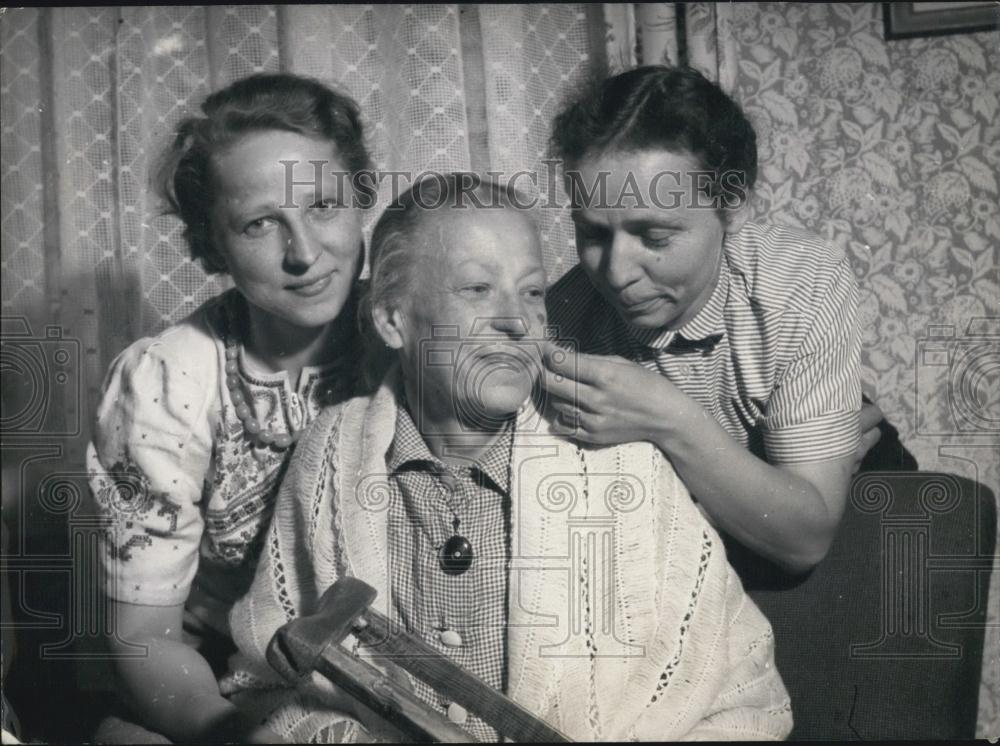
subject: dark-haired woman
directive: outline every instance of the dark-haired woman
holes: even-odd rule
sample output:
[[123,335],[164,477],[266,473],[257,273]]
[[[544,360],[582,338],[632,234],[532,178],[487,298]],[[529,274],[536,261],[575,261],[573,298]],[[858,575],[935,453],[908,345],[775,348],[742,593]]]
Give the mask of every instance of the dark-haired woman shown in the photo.
[[[846,255],[819,239],[794,230],[748,222],[748,202],[757,172],[756,134],[736,103],[716,85],[692,69],[648,66],[621,73],[579,94],[555,120],[553,146],[564,162],[572,193],[580,264],[548,291],[549,319],[586,354],[555,363],[546,383],[565,419],[560,432],[588,442],[606,444],[643,440],[658,444],[716,526],[756,554],[797,573],[810,569],[826,555],[842,514],[853,466],[877,437],[877,430],[860,435],[859,335],[856,321],[858,289]],[[863,420],[869,429],[881,418],[877,415]]]
[[[322,407],[354,394],[359,349],[354,309],[363,248],[361,213],[350,179],[370,167],[356,103],[318,82],[288,74],[254,75],[211,95],[202,106],[204,116],[184,120],[160,167],[162,192],[183,223],[191,254],[207,271],[227,273],[235,286],[157,336],[138,340],[118,356],[108,374],[88,458],[92,491],[100,510],[111,518],[103,559],[115,617],[111,649],[132,654],[136,644],[149,647],[145,657],[116,659],[121,693],[134,721],[177,742],[222,737],[267,739],[274,735],[244,720],[219,692],[216,676],[231,649],[227,618],[230,607],[250,585],[279,482],[298,435]],[[125,730],[120,740],[144,737]]]

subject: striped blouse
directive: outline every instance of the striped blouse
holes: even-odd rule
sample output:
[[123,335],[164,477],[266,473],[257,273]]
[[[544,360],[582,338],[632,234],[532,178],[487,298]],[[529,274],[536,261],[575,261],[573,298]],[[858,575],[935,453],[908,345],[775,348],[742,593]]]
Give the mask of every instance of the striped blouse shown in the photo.
[[726,236],[718,281],[705,307],[677,331],[637,329],[628,325],[598,293],[579,264],[547,291],[549,322],[559,339],[574,340],[581,352],[625,357],[661,373],[706,409],[736,440],[773,465],[828,461],[853,454],[860,440],[858,415],[861,406],[859,333],[857,327],[858,288],[846,254],[818,238],[784,227],[747,224],[737,233]]

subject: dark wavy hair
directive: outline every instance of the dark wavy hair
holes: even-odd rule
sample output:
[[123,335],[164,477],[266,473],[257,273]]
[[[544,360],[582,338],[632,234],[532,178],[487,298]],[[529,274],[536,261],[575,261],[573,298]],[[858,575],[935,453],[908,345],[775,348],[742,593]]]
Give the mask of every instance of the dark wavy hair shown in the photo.
[[286,73],[267,73],[248,76],[210,95],[201,106],[204,116],[188,117],[178,124],[175,138],[163,154],[155,175],[155,186],[168,205],[171,213],[178,215],[185,225],[184,235],[192,256],[209,273],[224,272],[225,266],[211,242],[210,217],[215,191],[212,175],[212,158],[249,133],[267,130],[282,130],[331,141],[336,146],[338,154],[352,175],[371,168],[371,159],[365,143],[359,107],[349,96],[336,92],[318,80]]
[[570,97],[554,120],[551,149],[567,170],[575,168],[586,158],[607,153],[658,149],[687,154],[695,158],[703,170],[715,172],[715,182],[708,187],[714,195],[721,188],[720,181],[726,172],[742,172],[747,195],[751,191],[757,175],[757,152],[755,131],[737,103],[718,86],[693,68],[685,67],[641,66],[608,78],[590,80]]

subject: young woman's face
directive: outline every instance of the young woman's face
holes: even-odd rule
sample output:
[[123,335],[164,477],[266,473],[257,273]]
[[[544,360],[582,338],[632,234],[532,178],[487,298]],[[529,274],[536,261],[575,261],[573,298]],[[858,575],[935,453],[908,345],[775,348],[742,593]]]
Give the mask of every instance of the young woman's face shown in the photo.
[[[326,325],[338,316],[348,298],[359,269],[362,241],[360,210],[355,207],[349,178],[335,178],[330,172],[346,172],[333,143],[281,130],[269,130],[244,136],[225,151],[212,158],[215,200],[210,214],[213,242],[236,286],[252,306],[287,323],[308,329]],[[310,161],[321,161],[319,170]]]
[[[724,220],[715,207],[698,203],[695,173],[702,171],[692,157],[663,150],[631,152],[613,152],[585,159],[577,168],[584,187],[589,190],[605,174],[607,199],[601,204],[582,205],[573,211],[578,255],[592,282],[627,323],[642,329],[679,328],[695,316],[711,295],[717,278],[725,234],[742,226],[741,213],[735,212]],[[637,193],[641,200],[631,198]]]

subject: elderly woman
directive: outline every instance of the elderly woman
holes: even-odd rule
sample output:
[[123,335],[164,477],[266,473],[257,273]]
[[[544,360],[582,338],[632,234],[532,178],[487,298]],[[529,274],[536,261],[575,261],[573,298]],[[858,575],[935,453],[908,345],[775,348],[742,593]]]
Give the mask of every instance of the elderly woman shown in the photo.
[[[774,664],[770,626],[740,587],[718,536],[701,515],[666,459],[649,443],[585,450],[551,433],[537,383],[545,321],[544,274],[536,228],[515,192],[465,174],[423,179],[384,213],[373,234],[371,291],[364,308],[380,342],[399,353],[375,394],[326,409],[302,439],[280,494],[262,560],[249,594],[235,605],[230,621],[240,651],[229,687],[234,702],[259,714],[268,728],[292,740],[348,739],[356,734],[351,703],[331,712],[305,691],[281,691],[264,655],[274,631],[293,617],[314,613],[319,596],[340,576],[356,576],[377,588],[380,611],[574,739],[783,738],[791,728],[790,704]],[[480,740],[497,740],[496,731],[416,681],[416,694]]]

